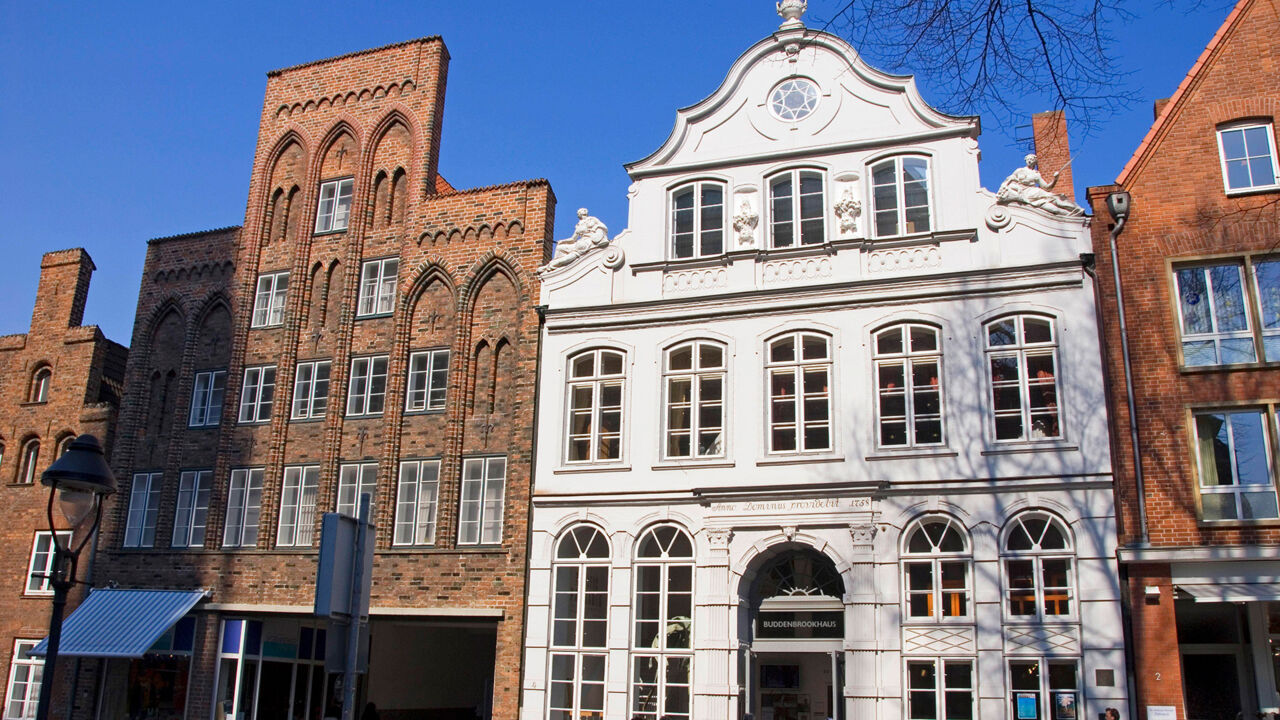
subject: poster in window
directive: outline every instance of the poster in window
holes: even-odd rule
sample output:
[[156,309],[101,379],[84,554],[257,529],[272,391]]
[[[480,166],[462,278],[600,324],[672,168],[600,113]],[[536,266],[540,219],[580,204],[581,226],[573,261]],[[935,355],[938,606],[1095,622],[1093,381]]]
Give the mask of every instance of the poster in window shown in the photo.
[[1038,720],[1037,703],[1037,697],[1036,693],[1017,693],[1016,698],[1016,708],[1017,720]]
[[1076,693],[1072,692],[1054,692],[1054,710],[1053,714],[1054,720],[1077,720]]

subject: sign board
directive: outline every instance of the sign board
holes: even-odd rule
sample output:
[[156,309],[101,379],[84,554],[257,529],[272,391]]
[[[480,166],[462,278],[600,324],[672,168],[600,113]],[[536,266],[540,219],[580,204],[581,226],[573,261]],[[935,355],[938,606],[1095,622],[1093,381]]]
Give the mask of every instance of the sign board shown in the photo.
[[1017,720],[1038,720],[1038,702],[1036,693],[1016,693],[1016,710]]
[[[326,513],[323,517],[320,550],[316,581],[314,613],[318,617],[347,616],[352,614],[350,606],[351,584],[354,567],[358,520],[345,514]],[[364,545],[362,577],[366,579],[361,597],[361,606],[356,613],[361,616],[367,615],[369,604],[369,583],[372,573],[374,543],[372,539]]]
[[[339,673],[344,672],[348,658],[347,649],[350,632],[350,625],[348,621],[330,619],[327,626],[327,637],[325,649],[325,668],[328,673]],[[360,625],[359,643],[357,651],[355,673],[368,673],[369,645],[369,624],[363,621]]]
[[840,611],[770,611],[760,610],[757,616],[756,637],[763,639],[838,639],[844,637],[844,613]]
[[1148,705],[1146,708],[1146,720],[1177,720],[1176,706]]

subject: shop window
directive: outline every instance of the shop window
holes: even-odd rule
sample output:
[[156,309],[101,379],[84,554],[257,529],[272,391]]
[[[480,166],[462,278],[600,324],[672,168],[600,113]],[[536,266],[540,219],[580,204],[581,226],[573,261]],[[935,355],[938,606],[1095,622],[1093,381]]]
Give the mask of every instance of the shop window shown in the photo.
[[352,360],[346,411],[346,416],[377,416],[383,413],[386,393],[388,356],[355,358]]
[[276,370],[275,366],[250,367],[245,370],[238,420],[241,424],[266,422],[270,419],[273,404]]
[[724,249],[725,199],[725,185],[719,182],[704,181],[687,184],[673,191],[671,197],[671,235],[672,257],[676,259],[713,256],[722,254]]
[[874,338],[875,374],[877,386],[877,410],[878,442],[883,447],[905,447],[943,445],[941,353],[938,328],[926,325],[905,323],[877,331]]
[[502,540],[505,487],[506,459],[502,457],[468,458],[463,461],[458,545],[499,545]]
[[769,451],[774,454],[832,450],[831,402],[832,362],[829,337],[814,332],[793,332],[770,340],[767,347],[767,379],[770,399],[769,414]]
[[923,157],[906,156],[892,158],[871,167],[873,210],[876,237],[887,237],[929,232],[931,228],[929,174],[929,160]]
[[573,720],[604,717],[605,675],[607,656],[610,556],[608,544],[603,534],[594,526],[580,525],[565,533],[557,545],[553,569],[553,588],[548,717],[554,720]]
[[292,620],[279,619],[257,620],[227,619],[222,622],[221,643],[214,689],[216,696],[215,714],[220,718],[256,719],[337,717],[340,713],[341,690],[334,682],[340,675],[325,674],[326,631]]
[[603,349],[581,352],[569,359],[569,377],[567,390],[569,395],[566,437],[566,458],[568,462],[596,462],[621,459],[621,443],[623,419],[624,376],[624,356],[621,352]]
[[1065,619],[1075,614],[1073,571],[1074,556],[1069,530],[1055,517],[1043,512],[1026,512],[1012,519],[1007,529],[1002,553],[1006,587],[1005,606],[1007,615],[1014,619],[1038,620]]
[[931,515],[917,520],[909,526],[904,534],[903,561],[903,575],[905,584],[906,616],[911,621],[933,621],[970,618],[972,614],[972,563],[967,535],[964,529],[954,518],[944,515]]
[[986,352],[991,382],[992,431],[997,441],[1054,439],[1062,437],[1060,404],[1058,400],[1057,346],[1054,320],[1046,317],[1031,315],[1013,315],[988,323],[986,327]]
[[[363,502],[363,496],[367,494],[370,502],[376,501],[376,479],[377,463],[362,463],[360,464],[345,464],[340,467],[339,482],[336,512],[353,517],[358,517],[358,502]],[[370,510],[370,518],[372,518],[372,510]]]
[[213,475],[213,470],[194,470],[181,472],[177,501],[174,518],[174,525],[172,547],[204,547]]
[[1271,122],[1247,122],[1219,129],[1217,133],[1225,187],[1228,193],[1268,189],[1280,187],[1277,181],[1280,171],[1278,167]]
[[239,547],[253,547],[257,545],[260,516],[263,476],[263,468],[231,470],[223,545],[228,548]]
[[347,230],[352,202],[353,178],[344,178],[322,182],[320,189],[315,232],[320,233]]
[[907,719],[912,720],[941,720],[966,719],[974,717],[975,678],[972,659],[911,658],[906,660],[907,688]]
[[726,350],[723,344],[709,341],[690,341],[672,347],[665,352],[665,457],[674,459],[722,457],[724,453],[723,441],[725,429]]
[[1276,459],[1272,456],[1274,433],[1278,425],[1274,408],[1233,411],[1196,412],[1194,417],[1197,463],[1199,471],[1199,490],[1202,518],[1207,521],[1272,519],[1278,517],[1276,487]]
[[394,310],[397,287],[398,265],[398,258],[386,258],[377,260],[366,261],[362,265],[359,295],[357,310],[357,317],[367,317],[391,314]]
[[289,281],[289,272],[277,272],[260,275],[257,282],[254,307],[250,327],[257,328],[277,326],[283,324],[285,306]]
[[133,477],[129,498],[129,503],[126,520],[126,527],[123,546],[127,548],[146,548],[153,547],[161,492],[162,473],[137,473]]
[[193,384],[193,393],[189,416],[189,427],[214,427],[219,426],[225,392],[226,370],[196,372]]
[[661,525],[651,529],[640,539],[634,566],[635,584],[633,648],[631,654],[631,719],[691,718],[693,579],[693,547],[691,539],[683,530],[671,525]]
[[43,659],[30,655],[30,651],[39,643],[35,640],[19,640],[15,641],[11,662],[6,697],[4,720],[28,720],[35,717],[39,698],[43,672]]
[[[24,594],[31,595],[53,595],[53,590],[49,580],[55,568],[55,541],[54,534],[49,532],[38,532],[35,537],[29,563],[29,570]],[[56,535],[65,548],[71,541],[73,534],[69,531],[61,531]]]
[[1075,720],[1083,717],[1083,708],[1080,702],[1078,663],[1075,659],[1030,658],[1008,659],[1008,666],[1011,707],[1010,717],[1052,720]]
[[431,545],[435,543],[439,486],[440,460],[411,460],[401,462],[400,466],[393,540],[393,544],[398,546],[421,545]]
[[814,170],[790,170],[774,176],[768,181],[770,206],[770,236],[773,249],[824,243],[825,237],[824,192],[824,178],[822,173]]
[[284,471],[277,542],[278,547],[312,547],[315,525],[315,511],[317,499],[320,470],[319,465],[286,467]]
[[299,362],[296,370],[292,403],[292,419],[322,419],[327,411],[327,403],[329,396],[331,361]]
[[410,356],[405,411],[412,412],[434,410],[443,410],[445,406],[449,359],[449,350],[444,349],[414,352]]

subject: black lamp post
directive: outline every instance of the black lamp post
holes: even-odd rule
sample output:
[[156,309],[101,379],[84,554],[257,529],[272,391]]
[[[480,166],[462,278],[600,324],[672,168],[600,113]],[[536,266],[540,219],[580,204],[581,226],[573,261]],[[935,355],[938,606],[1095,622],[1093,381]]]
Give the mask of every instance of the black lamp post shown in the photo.
[[[101,519],[103,499],[116,491],[116,483],[98,439],[86,433],[75,439],[64,453],[41,475],[41,483],[51,488],[47,512],[54,554],[49,583],[54,590],[47,649],[44,664],[36,720],[48,720],[55,668],[60,640],[62,621],[69,589],[74,585],[79,554],[95,533]],[[63,542],[53,515],[55,496],[62,513],[72,530],[71,537]],[[74,543],[77,533],[80,537],[79,544]]]

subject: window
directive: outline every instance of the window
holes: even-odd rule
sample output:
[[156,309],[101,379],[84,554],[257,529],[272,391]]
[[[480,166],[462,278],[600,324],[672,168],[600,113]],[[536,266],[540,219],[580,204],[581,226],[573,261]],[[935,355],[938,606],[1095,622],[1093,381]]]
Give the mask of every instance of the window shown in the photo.
[[181,472],[174,522],[172,547],[204,547],[205,536],[212,485],[213,470],[196,470]]
[[767,367],[770,401],[770,418],[769,451],[776,453],[824,451],[833,449],[830,413],[831,394],[830,385],[832,368],[829,337],[809,332],[793,332],[769,341]]
[[393,545],[432,545],[435,541],[440,465],[440,460],[401,461],[393,541]]
[[679,259],[720,255],[724,250],[724,184],[717,182],[693,182],[675,190],[671,197],[671,209],[672,257]]
[[315,231],[317,233],[345,230],[348,226],[352,198],[353,184],[353,177],[323,182],[320,188],[319,201]]
[[[1183,363],[1187,367],[1256,362],[1261,349],[1263,359],[1271,362],[1280,361],[1280,258],[1249,258],[1204,265],[1179,267],[1174,270],[1182,344]],[[1257,294],[1257,318],[1251,317],[1249,295],[1251,289]],[[1246,288],[1244,277],[1251,277],[1255,287]],[[1254,324],[1260,327],[1255,339]]]
[[315,511],[320,471],[319,466],[293,466],[284,468],[277,546],[284,547],[312,547],[315,525]]
[[781,248],[803,245],[820,244],[824,241],[824,225],[823,174],[812,170],[792,170],[770,178],[769,185],[772,247]]
[[[341,465],[339,483],[336,512],[357,518],[357,501],[365,494],[369,494],[371,502],[376,500],[376,475],[377,467],[376,463],[364,463]],[[372,509],[369,514],[372,518]]]
[[819,96],[817,87],[807,79],[801,78],[791,78],[776,86],[770,95],[769,105],[772,112],[780,119],[793,122],[803,119],[811,114],[818,104]]
[[[55,560],[56,550],[53,533],[48,532],[38,532],[35,537],[29,564],[29,572],[25,590],[25,594],[32,595],[50,595],[54,592],[48,579],[55,569]],[[71,542],[72,536],[71,531],[59,531],[58,538],[64,546]]]
[[32,438],[26,442],[23,446],[17,481],[18,483],[31,484],[35,482],[39,458],[40,444],[38,439]]
[[50,388],[52,371],[48,366],[42,366],[35,371],[32,378],[32,382],[29,395],[29,402],[38,403],[46,403],[48,400],[48,396]]
[[253,547],[257,545],[263,476],[263,468],[232,470],[230,481],[223,547]]
[[43,659],[29,655],[30,651],[39,643],[34,640],[16,640],[11,662],[4,720],[30,720],[36,716],[43,671]]
[[676,346],[666,351],[666,398],[666,432],[665,455],[669,458],[702,458],[723,456],[725,372],[725,348],[722,344],[706,341],[691,341]]
[[605,675],[608,630],[609,548],[603,533],[593,526],[580,525],[565,533],[557,545],[553,569],[553,589],[548,716],[550,720],[573,720],[604,717]]
[[393,313],[397,286],[398,258],[387,258],[363,262],[357,316],[361,317]]
[[690,718],[690,685],[692,664],[693,548],[691,540],[685,532],[674,526],[662,525],[651,529],[641,538],[634,567],[636,595],[633,605],[635,616],[632,657],[632,718]]
[[970,617],[972,592],[971,583],[971,563],[966,533],[961,525],[953,518],[943,515],[932,515],[915,521],[904,534],[903,575],[906,586],[906,616],[912,621],[939,620]]
[[446,390],[448,377],[449,350],[445,349],[415,352],[410,355],[408,382],[406,397],[406,412],[445,409]]
[[283,325],[285,305],[289,278],[288,271],[260,275],[258,278],[251,327],[257,328]]
[[1250,260],[1254,270],[1253,274],[1258,301],[1258,310],[1264,359],[1269,362],[1280,362],[1280,257],[1273,257],[1266,260],[1256,261]]
[[1271,123],[1251,123],[1218,130],[1218,137],[1225,187],[1228,192],[1263,189],[1276,187],[1278,171]]
[[270,418],[273,401],[276,370],[275,366],[249,367],[245,371],[239,414],[239,423],[267,422]]
[[[1077,659],[1018,658],[1008,660],[1009,679],[1012,707],[1011,717],[1060,718],[1075,718],[1085,716],[1079,702]],[[1045,701],[1052,703],[1052,712],[1045,707]]]
[[906,663],[908,698],[908,712],[906,717],[910,720],[966,720],[974,717],[974,684],[973,661],[969,659],[955,659],[928,658],[924,659],[908,659]]
[[347,416],[379,415],[383,413],[387,378],[388,356],[356,358],[352,361],[346,412]]
[[907,156],[892,158],[875,165],[871,170],[875,234],[880,237],[929,232],[930,228],[929,160],[922,157]]
[[133,476],[126,522],[126,527],[123,546],[127,548],[153,547],[160,499],[162,473],[138,473]]
[[193,385],[193,393],[189,417],[189,427],[212,427],[219,426],[225,392],[226,370],[215,370],[196,373]]
[[882,330],[875,335],[875,367],[877,387],[877,404],[878,442],[883,447],[897,447],[938,445],[943,444],[941,373],[941,353],[938,330],[930,325],[903,324]]
[[295,376],[292,409],[292,419],[317,419],[326,416],[331,365],[330,361],[299,362]]
[[1202,518],[1206,520],[1253,520],[1279,517],[1275,484],[1275,460],[1272,456],[1272,434],[1277,426],[1273,410],[1244,410],[1232,412],[1220,411],[1196,413],[1194,419]]
[[567,451],[567,462],[588,462],[620,459],[623,414],[624,355],[620,352],[604,349],[581,352],[569,359]]
[[1019,315],[1007,317],[990,323],[987,327],[987,353],[991,382],[994,436],[998,440],[1036,440],[1062,437],[1057,396],[1056,348],[1054,322],[1049,318]]
[[504,457],[464,459],[459,526],[459,545],[500,544],[502,540],[506,461]]
[[1006,578],[1006,611],[1009,616],[1034,620],[1073,615],[1072,554],[1070,534],[1058,519],[1045,513],[1029,512],[1015,517],[1010,523],[1004,546],[1004,566]]

